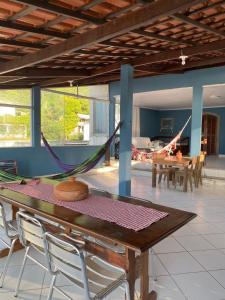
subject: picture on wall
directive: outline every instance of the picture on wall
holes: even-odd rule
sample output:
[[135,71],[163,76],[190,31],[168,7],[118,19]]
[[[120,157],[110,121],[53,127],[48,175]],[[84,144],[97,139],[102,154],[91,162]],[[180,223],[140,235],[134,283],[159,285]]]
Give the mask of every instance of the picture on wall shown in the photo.
[[161,118],[160,123],[160,132],[164,131],[165,133],[165,131],[168,132],[168,131],[173,132],[174,126],[174,118]]

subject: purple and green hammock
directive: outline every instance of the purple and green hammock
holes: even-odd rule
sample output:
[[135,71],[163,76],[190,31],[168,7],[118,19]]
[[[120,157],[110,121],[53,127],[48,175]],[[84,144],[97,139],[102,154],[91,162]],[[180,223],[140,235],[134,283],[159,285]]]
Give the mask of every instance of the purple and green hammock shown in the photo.
[[[54,179],[58,180],[63,179],[70,176],[82,174],[87,172],[93,168],[99,163],[106,153],[110,148],[110,146],[115,136],[121,125],[121,122],[120,122],[113,133],[102,147],[96,152],[87,159],[80,164],[74,165],[64,163],[57,155],[53,150],[45,138],[43,134],[42,135],[42,139],[45,146],[47,150],[50,154],[59,168],[63,170],[65,172],[52,175],[50,175],[44,176],[50,179]],[[13,174],[0,170],[0,181],[15,181],[24,180],[28,179],[28,178]]]

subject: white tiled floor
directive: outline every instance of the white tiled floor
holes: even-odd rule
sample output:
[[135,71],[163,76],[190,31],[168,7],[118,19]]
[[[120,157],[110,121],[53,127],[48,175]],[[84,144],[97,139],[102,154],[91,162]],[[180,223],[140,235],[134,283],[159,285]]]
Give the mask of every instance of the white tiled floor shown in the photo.
[[[208,180],[204,182],[204,186],[193,192],[184,193],[171,188],[169,191],[163,183],[160,188],[152,189],[150,176],[142,176],[137,172],[132,178],[132,195],[139,198],[143,198],[157,203],[190,211],[197,213],[198,217],[166,239],[154,247],[153,265],[157,276],[157,282],[153,281],[153,277],[150,280],[151,287],[158,291],[158,300],[225,300],[225,189],[225,181]],[[46,300],[48,289],[50,282],[50,276],[43,271],[37,266],[30,262],[26,269],[24,280],[22,284],[19,299],[26,300]],[[15,254],[11,263],[9,273],[6,279],[4,288],[0,289],[0,300],[14,300],[13,291],[17,279],[19,267],[21,263],[23,250]],[[83,179],[88,182],[90,186],[97,187],[111,192],[118,193],[118,176],[116,171],[95,175],[83,176]],[[72,286],[69,286],[66,280],[60,279],[58,283],[66,288],[74,300],[83,300],[81,292]],[[124,300],[124,295],[121,290],[118,290],[106,300]],[[56,293],[52,299],[57,300],[65,299]],[[4,259],[0,259],[0,270],[4,262]],[[149,273],[153,276],[152,268]],[[138,293],[138,281],[137,283],[137,295]]]

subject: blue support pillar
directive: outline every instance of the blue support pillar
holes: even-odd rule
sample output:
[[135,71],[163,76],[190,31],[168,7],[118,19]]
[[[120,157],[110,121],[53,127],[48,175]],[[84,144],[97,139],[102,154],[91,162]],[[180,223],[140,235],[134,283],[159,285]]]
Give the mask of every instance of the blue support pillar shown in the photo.
[[119,195],[130,196],[131,192],[131,154],[132,132],[132,119],[133,97],[133,67],[128,64],[121,66],[120,91],[120,120],[122,121],[122,125],[120,131],[120,141],[119,164]]
[[40,144],[41,138],[41,91],[40,86],[35,86],[33,87],[32,88],[32,130],[32,141],[33,147],[39,147],[42,145]]
[[200,154],[201,148],[201,142],[202,126],[202,122],[203,102],[203,89],[202,85],[198,84],[197,84],[193,86],[193,93],[192,108],[192,112],[191,133],[191,156],[196,156]]
[[[109,136],[111,136],[114,131],[115,127],[115,99],[113,96],[110,100],[109,109]],[[111,145],[110,152],[111,152],[111,156],[115,155],[114,154],[114,149],[115,145],[114,140]]]

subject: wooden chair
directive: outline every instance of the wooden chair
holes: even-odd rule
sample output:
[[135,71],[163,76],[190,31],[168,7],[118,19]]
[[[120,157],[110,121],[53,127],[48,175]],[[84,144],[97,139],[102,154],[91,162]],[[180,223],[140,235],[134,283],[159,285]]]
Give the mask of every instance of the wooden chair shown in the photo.
[[171,178],[174,183],[175,169],[176,171],[176,169],[172,167],[169,167],[165,165],[160,165],[158,169],[157,168],[156,172],[159,176],[158,177],[158,184],[160,184],[162,180],[163,177],[164,181],[166,180],[167,184],[167,188],[169,188]]
[[[187,179],[187,185],[190,184],[190,188],[192,192],[193,190],[193,184],[192,180],[194,176],[194,168],[196,160],[196,158],[192,158],[190,165],[187,172],[187,176],[186,181]],[[174,180],[174,185],[176,189],[177,183],[181,184],[179,185],[185,184],[185,169],[180,169],[175,171]]]
[[205,154],[201,154],[197,157],[197,161],[196,166],[194,173],[195,181],[195,186],[198,187],[200,182],[201,186],[203,184],[202,179],[202,170],[205,163]]
[[[158,174],[158,184],[160,184],[162,180],[162,178],[167,181],[167,188],[169,188],[170,179],[174,180],[174,169],[171,167],[166,166],[168,165],[159,165],[159,166],[156,170],[156,177]],[[154,162],[154,158],[163,158],[166,156],[162,153],[154,153],[153,164]]]

